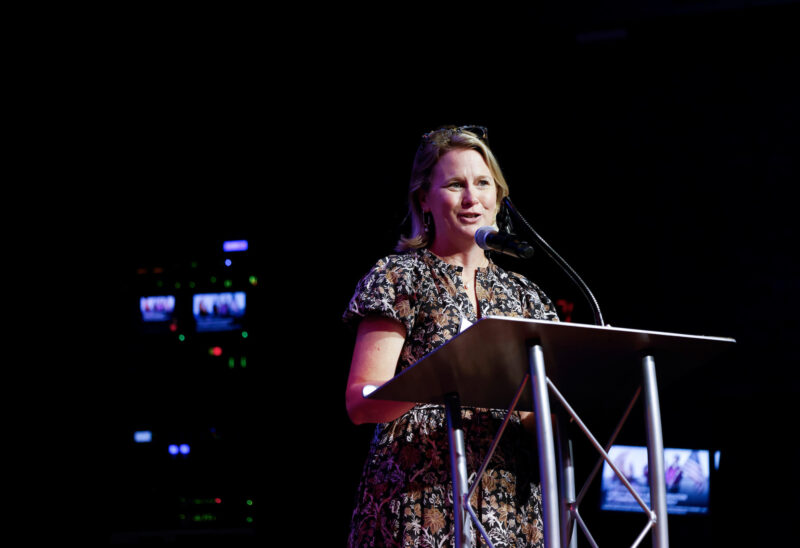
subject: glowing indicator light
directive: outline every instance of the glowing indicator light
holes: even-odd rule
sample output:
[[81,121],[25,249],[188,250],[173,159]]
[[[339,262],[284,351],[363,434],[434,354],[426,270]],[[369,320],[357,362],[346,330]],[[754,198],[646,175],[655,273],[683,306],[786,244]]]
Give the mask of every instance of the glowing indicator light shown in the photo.
[[190,447],[189,445],[184,443],[179,446],[178,449],[181,455],[186,455],[190,453]]
[[245,518],[245,520],[247,524],[253,523],[253,518],[249,516]]
[[254,286],[256,286],[258,282],[258,280],[256,276],[252,275],[250,276],[249,277],[249,283]]
[[169,454],[174,456],[178,454],[179,450],[178,446],[174,444],[169,444],[168,449]]
[[233,369],[235,366],[235,361],[233,357],[230,357],[228,360],[228,364],[229,368]]
[[216,504],[220,504],[222,503],[222,499],[218,497],[214,499],[214,501]]
[[248,500],[247,498],[246,503],[248,506],[252,506],[253,504],[253,500],[249,499]]
[[240,365],[242,368],[246,368],[247,364],[247,360],[245,356],[242,356],[240,359]]
[[223,242],[223,252],[238,252],[247,250],[249,245],[247,240],[231,240]]
[[232,287],[232,280],[228,279],[227,279],[225,280],[224,281],[224,287],[228,288]]
[[232,261],[230,259],[226,259],[224,262],[224,263],[226,267],[230,267],[232,265]]
[[148,443],[152,441],[152,431],[135,431],[134,434],[134,441],[137,443]]
[[214,347],[209,348],[208,354],[213,356],[217,356],[217,357],[222,355],[222,348],[218,346],[214,346]]
[[242,338],[248,338],[249,335],[247,331],[242,331],[241,334]]
[[186,338],[184,334],[179,334],[178,337],[179,341],[183,342],[185,339]]

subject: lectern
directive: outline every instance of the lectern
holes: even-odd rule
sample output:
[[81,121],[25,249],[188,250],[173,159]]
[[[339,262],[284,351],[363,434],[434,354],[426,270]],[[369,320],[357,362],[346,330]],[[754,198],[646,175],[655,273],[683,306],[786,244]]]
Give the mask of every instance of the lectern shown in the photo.
[[[595,544],[577,511],[568,453],[557,459],[550,405],[551,393],[572,417],[600,454],[611,466],[639,503],[649,519],[636,544],[651,531],[654,548],[668,548],[665,475],[656,364],[661,381],[673,379],[716,357],[735,343],[734,339],[502,317],[485,317],[369,394],[370,399],[440,404],[445,406],[450,439],[450,457],[453,485],[456,546],[471,547],[473,526],[491,544],[468,501],[472,492],[480,483],[481,476],[514,409],[535,412],[542,493],[544,541],[546,548],[566,547],[575,524],[580,525],[590,542]],[[643,391],[645,405],[651,508],[646,505],[609,458],[606,451],[578,417],[569,402],[597,402],[597,396],[618,391],[619,382],[632,379],[642,383],[633,400]],[[460,423],[461,405],[508,410],[506,417],[472,485],[468,486],[463,433]]]

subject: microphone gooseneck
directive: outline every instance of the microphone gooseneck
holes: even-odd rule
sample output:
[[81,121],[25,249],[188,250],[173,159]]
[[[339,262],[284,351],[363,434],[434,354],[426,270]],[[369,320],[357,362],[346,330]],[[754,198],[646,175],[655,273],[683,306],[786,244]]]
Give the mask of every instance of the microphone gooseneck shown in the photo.
[[503,202],[509,211],[518,219],[522,222],[534,237],[536,242],[550,258],[554,260],[578,287],[588,301],[592,309],[596,325],[603,326],[605,325],[599,305],[597,301],[587,285],[574,270],[531,226],[513,205],[508,197],[504,197]]

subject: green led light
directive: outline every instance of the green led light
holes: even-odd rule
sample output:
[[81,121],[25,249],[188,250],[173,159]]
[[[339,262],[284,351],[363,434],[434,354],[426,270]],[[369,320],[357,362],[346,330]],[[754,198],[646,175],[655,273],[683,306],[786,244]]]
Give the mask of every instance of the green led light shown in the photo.
[[258,282],[258,280],[256,276],[255,275],[251,275],[250,277],[249,275],[249,283],[254,286],[256,286]]
[[227,279],[225,280],[224,281],[224,287],[229,288],[232,286],[232,280],[228,279]]
[[218,520],[215,514],[209,513],[204,513],[202,514],[197,514],[192,517],[193,521],[198,522],[210,522]]
[[213,285],[214,282],[215,284],[217,280],[216,276],[212,276],[210,277],[210,281]]
[[248,516],[245,521],[249,524],[249,523],[253,523],[253,521],[254,521],[252,517]]
[[242,331],[241,334],[242,338],[247,338],[249,334],[248,333],[247,331]]
[[253,501],[252,499],[248,499],[247,498],[246,503],[248,506],[252,506],[253,505]]
[[179,282],[175,282],[175,287],[176,289],[180,289],[181,287],[181,283]]
[[235,367],[235,361],[233,357],[229,357],[228,361],[228,365],[231,369]]
[[242,368],[246,368],[247,364],[247,360],[245,356],[242,356],[240,359],[240,365]]
[[185,335],[181,334],[178,335],[178,340],[182,342],[185,341]]

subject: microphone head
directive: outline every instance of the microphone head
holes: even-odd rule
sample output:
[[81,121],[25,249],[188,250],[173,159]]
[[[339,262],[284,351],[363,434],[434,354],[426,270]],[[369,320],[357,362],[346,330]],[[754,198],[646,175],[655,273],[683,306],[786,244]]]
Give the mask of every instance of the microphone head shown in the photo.
[[491,250],[486,241],[486,238],[491,234],[499,232],[495,226],[487,225],[478,228],[475,234],[475,241],[479,247],[485,250]]

